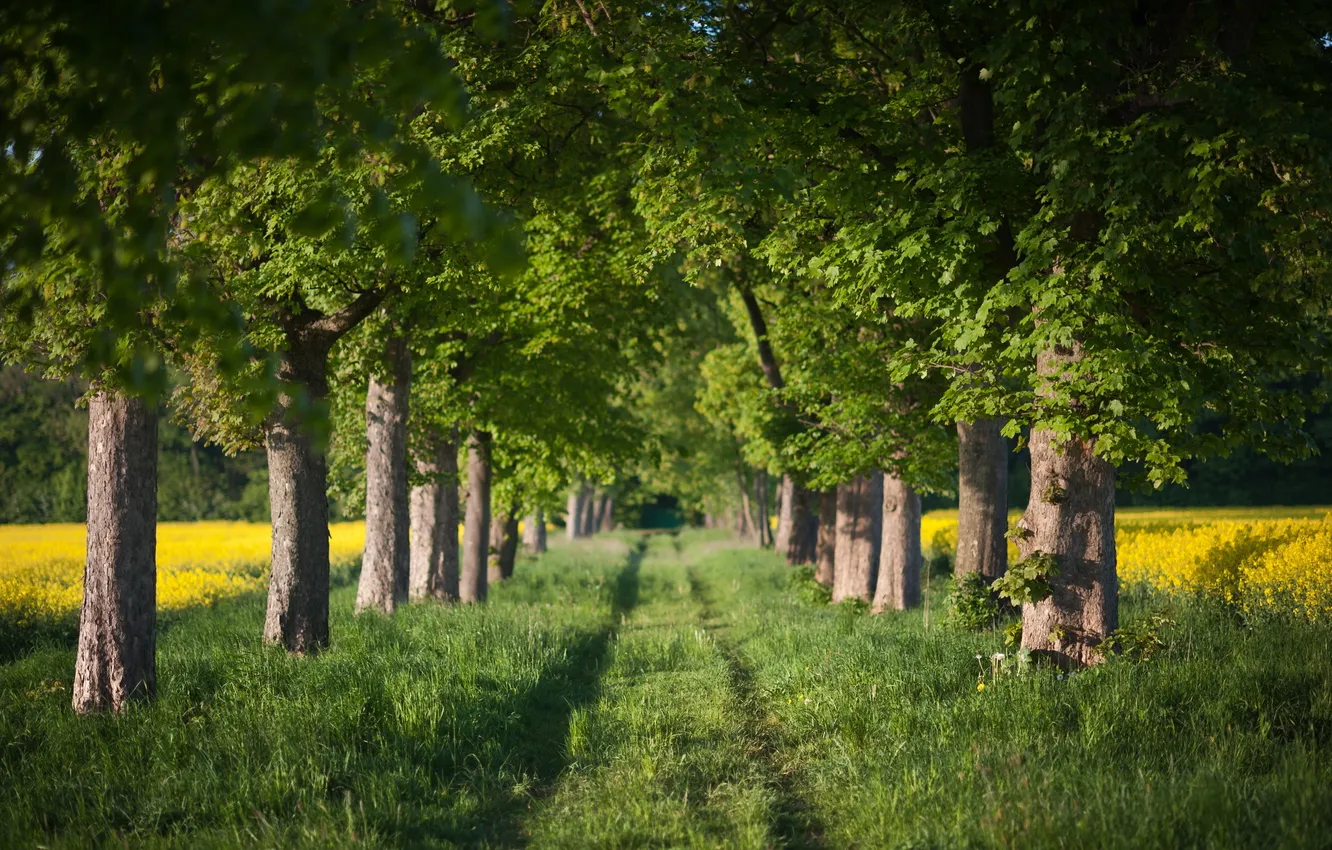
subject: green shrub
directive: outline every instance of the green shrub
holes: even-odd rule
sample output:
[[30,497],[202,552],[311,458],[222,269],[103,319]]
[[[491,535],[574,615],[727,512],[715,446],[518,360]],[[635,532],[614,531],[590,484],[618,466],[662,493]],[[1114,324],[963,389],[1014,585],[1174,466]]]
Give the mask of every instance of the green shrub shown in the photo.
[[1174,625],[1174,621],[1163,614],[1157,613],[1131,623],[1108,633],[1095,650],[1100,655],[1107,658],[1115,655],[1132,660],[1144,661],[1168,647],[1162,633]]
[[1015,605],[1037,602],[1046,598],[1050,592],[1048,579],[1058,574],[1059,566],[1055,555],[1038,552],[1009,567],[1007,571],[993,583],[992,588],[999,597],[1008,598]]
[[792,569],[788,581],[788,586],[797,600],[803,603],[814,606],[823,606],[828,604],[831,599],[830,589],[818,582],[815,578],[815,568],[811,566],[802,566]]
[[957,628],[968,631],[981,631],[995,626],[1000,614],[1000,605],[990,585],[981,573],[971,572],[958,579],[951,579],[948,597],[948,612],[946,618],[947,623]]

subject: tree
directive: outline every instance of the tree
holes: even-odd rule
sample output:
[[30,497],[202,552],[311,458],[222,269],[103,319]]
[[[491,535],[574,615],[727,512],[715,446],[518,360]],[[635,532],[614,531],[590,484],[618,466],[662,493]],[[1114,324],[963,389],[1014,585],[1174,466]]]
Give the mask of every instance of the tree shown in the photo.
[[[75,358],[87,374],[111,373],[135,390],[150,383],[160,395],[168,380],[160,342],[137,335],[142,304],[160,299],[186,332],[207,332],[239,341],[242,334],[218,291],[179,274],[169,250],[177,237],[178,203],[203,174],[221,175],[258,157],[312,156],[327,143],[331,115],[338,114],[361,127],[383,128],[428,103],[456,114],[459,97],[458,79],[426,33],[407,25],[392,4],[294,3],[179,4],[148,10],[135,3],[65,4],[20,0],[0,10],[4,49],[0,123],[8,147],[0,160],[0,243],[7,270],[47,267],[55,255],[81,265],[85,272],[54,291],[21,274],[11,278],[5,292],[6,323],[31,328],[68,297],[102,305],[101,316]],[[361,98],[358,86],[369,76],[381,85],[374,101]],[[495,28],[497,7],[479,3],[480,19]],[[117,340],[137,339],[128,355]]]
[[[1097,662],[1096,644],[1117,625],[1113,500],[1117,467],[1136,466],[1148,486],[1181,479],[1184,459],[1221,453],[1262,433],[1264,448],[1281,453],[1304,442],[1299,423],[1312,400],[1293,379],[1322,367],[1327,229],[1316,223],[1325,186],[1327,107],[1313,92],[1327,83],[1329,12],[1314,3],[1288,2],[1259,22],[1244,4],[1101,6],[1084,14],[1050,16],[1027,4],[1004,9],[963,2],[918,9],[907,4],[846,6],[824,18],[830,50],[801,56],[829,84],[828,101],[842,105],[838,135],[862,159],[858,186],[831,175],[818,195],[837,220],[818,262],[842,297],[866,309],[890,298],[901,314],[928,322],[897,362],[901,370],[943,369],[952,379],[934,409],[941,420],[973,422],[1002,415],[1009,437],[1029,427],[1034,488],[1020,528],[1019,550],[1051,590],[1024,605],[1024,646],[1065,666]],[[977,146],[972,133],[989,104],[994,108],[992,142]],[[871,95],[875,109],[851,110]],[[1204,410],[1215,424],[1199,428]],[[943,105],[923,114],[920,103]]]
[[410,570],[409,534],[410,530],[408,479],[408,420],[411,372],[411,358],[405,336],[390,327],[385,346],[386,380],[372,374],[366,398],[365,416],[367,436],[366,473],[366,542],[356,603],[357,612],[373,607],[388,615],[408,598]]
[[491,522],[491,434],[478,430],[469,434],[467,440],[467,495],[461,558],[459,600],[465,603],[480,603],[486,601],[488,580],[488,568]]
[[76,713],[122,709],[130,698],[152,698],[156,689],[155,644],[155,587],[157,418],[155,409],[141,399],[103,390],[96,393],[89,403],[88,542],[72,701]]
[[[0,123],[8,144],[0,162],[0,244],[5,266],[1,342],[7,362],[33,362],[49,372],[78,373],[98,385],[90,432],[89,562],[75,688],[76,710],[120,709],[128,696],[152,692],[155,567],[149,526],[156,518],[156,484],[133,476],[156,474],[156,404],[167,385],[167,366],[208,338],[218,367],[227,374],[244,369],[243,326],[205,275],[179,275],[179,249],[193,223],[178,206],[203,180],[226,175],[256,157],[310,157],[329,141],[330,112],[366,127],[455,95],[454,77],[432,45],[380,4],[233,5],[222,7],[185,3],[150,11],[118,2],[91,8],[22,1],[0,11],[4,45]],[[352,77],[390,52],[405,76],[371,103],[359,100]],[[324,334],[307,321],[304,337]]]

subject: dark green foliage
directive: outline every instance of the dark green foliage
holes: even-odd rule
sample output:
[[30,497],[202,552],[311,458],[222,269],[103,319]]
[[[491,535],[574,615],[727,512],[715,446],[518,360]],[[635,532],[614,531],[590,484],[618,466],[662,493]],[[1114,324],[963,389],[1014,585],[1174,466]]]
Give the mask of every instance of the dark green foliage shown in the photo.
[[831,599],[831,590],[815,580],[815,568],[811,566],[800,566],[792,569],[789,576],[789,587],[795,598],[808,605],[819,606],[827,605]]
[[0,522],[78,522],[83,520],[86,509],[86,472],[87,412],[74,406],[84,389],[75,381],[41,381],[14,367],[0,368]]
[[1036,553],[1010,566],[1004,574],[993,582],[992,588],[999,597],[1006,598],[1016,605],[1040,601],[1050,594],[1048,579],[1059,574],[1059,566],[1055,556],[1047,553]]
[[1000,607],[995,593],[983,575],[977,572],[965,574],[960,580],[955,578],[949,582],[947,601],[948,608],[947,623],[965,631],[979,631],[991,628],[995,625],[1000,613]]
[[[10,366],[0,370],[0,523],[83,522],[86,512],[87,410],[76,405],[86,388],[80,381],[44,381]],[[163,521],[190,521],[207,519],[268,520],[267,472],[262,454],[251,452],[228,458],[220,449],[195,443],[186,431],[163,416],[160,421],[158,479],[159,518]]]
[[1169,647],[1163,634],[1177,624],[1163,613],[1154,613],[1144,618],[1141,618],[1108,633],[1098,646],[1097,651],[1105,657],[1119,656],[1133,660],[1147,660]]

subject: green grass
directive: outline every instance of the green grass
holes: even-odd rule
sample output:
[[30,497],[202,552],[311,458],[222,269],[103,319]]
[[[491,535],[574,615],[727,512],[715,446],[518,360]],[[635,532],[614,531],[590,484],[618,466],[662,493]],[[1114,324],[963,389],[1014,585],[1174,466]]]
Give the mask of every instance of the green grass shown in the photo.
[[[1173,602],[1167,651],[1145,663],[1115,662],[1062,681],[1046,671],[1000,677],[978,693],[976,655],[1000,649],[998,634],[959,634],[942,627],[942,587],[934,582],[928,632],[923,611],[876,617],[801,603],[777,559],[703,532],[676,537],[602,538],[524,562],[483,608],[412,605],[391,619],[352,616],[353,586],[334,592],[333,649],[314,659],[292,659],[258,645],[264,600],[250,597],[173,619],[159,641],[159,700],[121,717],[75,718],[68,707],[73,652],[62,644],[29,651],[0,668],[0,844],[7,846],[368,846],[730,847],[1327,847],[1332,827],[1332,629],[1272,622],[1245,625],[1221,610]],[[1167,603],[1147,597],[1125,601],[1126,620]]]

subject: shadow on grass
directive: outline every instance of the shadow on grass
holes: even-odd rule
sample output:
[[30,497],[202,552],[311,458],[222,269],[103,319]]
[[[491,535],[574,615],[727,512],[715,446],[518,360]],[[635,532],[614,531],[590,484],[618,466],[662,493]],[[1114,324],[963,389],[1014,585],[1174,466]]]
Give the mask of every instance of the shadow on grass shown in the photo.
[[[77,648],[79,617],[78,611],[64,617],[33,624],[20,624],[0,619],[0,666],[20,661],[33,653],[51,650],[70,652]],[[196,608],[167,612],[159,612],[157,616],[156,633],[159,639],[185,616],[200,610]],[[228,599],[217,604],[231,604],[232,600]]]
[[0,666],[18,661],[35,652],[51,649],[70,650],[76,646],[78,621],[76,616],[35,624],[22,624],[0,619]]
[[[62,617],[22,625],[0,616],[0,666],[19,661],[35,652],[50,650],[71,651],[77,647],[79,611],[75,610]],[[158,611],[156,628],[160,646],[161,637],[183,620],[204,611],[233,606],[251,606],[256,599],[266,600],[267,588],[245,592],[218,600],[210,605]],[[354,583],[359,578],[360,564],[356,562],[333,563],[330,573],[330,589],[335,590]]]
[[756,685],[754,675],[736,644],[726,636],[727,626],[719,623],[713,600],[695,571],[689,570],[688,577],[690,598],[699,606],[699,623],[712,636],[714,643],[726,666],[728,684],[752,742],[751,753],[759,760],[768,776],[768,785],[774,796],[770,825],[775,846],[785,848],[816,848],[824,846],[825,828],[809,803],[799,792],[793,775],[782,763],[778,753],[780,742],[774,729],[764,721],[766,713]]
[[393,824],[398,837],[410,846],[442,841],[467,846],[525,846],[523,824],[535,804],[552,792],[557,780],[570,763],[567,745],[570,724],[576,711],[595,702],[600,696],[609,650],[619,626],[639,602],[639,568],[647,543],[634,547],[611,587],[610,621],[599,631],[583,633],[570,644],[558,662],[545,667],[532,687],[509,698],[475,706],[477,718],[487,717],[503,727],[476,728],[479,744],[488,734],[494,737],[500,751],[498,766],[503,776],[523,775],[523,788],[501,787],[494,773],[486,769],[485,760],[464,756],[460,764],[457,751],[421,752],[416,742],[402,737],[392,740],[386,750],[414,760],[433,776],[451,775],[481,802],[461,818]]

